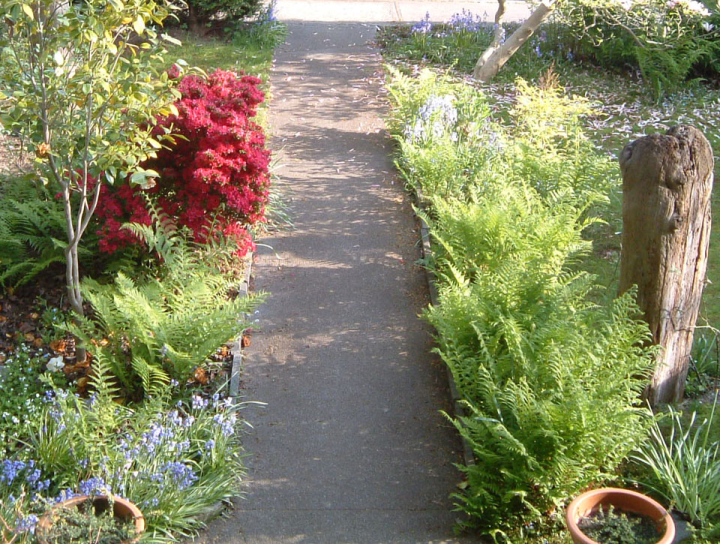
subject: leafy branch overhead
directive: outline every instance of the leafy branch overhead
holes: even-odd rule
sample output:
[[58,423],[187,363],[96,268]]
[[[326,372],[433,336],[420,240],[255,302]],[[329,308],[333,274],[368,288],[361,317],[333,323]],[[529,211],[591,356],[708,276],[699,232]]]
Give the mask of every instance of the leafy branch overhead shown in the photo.
[[7,0],[0,8],[0,17],[4,26],[0,44],[3,48],[0,91],[10,105],[1,115],[4,128],[22,133],[34,148],[36,172],[39,179],[63,197],[67,243],[65,249],[68,295],[74,310],[81,316],[83,312],[78,255],[80,242],[96,209],[103,184],[123,183],[126,178],[141,183],[155,173],[143,171],[141,163],[156,155],[167,135],[152,135],[156,113],[175,113],[169,104],[177,96],[166,74],[158,74],[152,64],[162,56],[161,41],[172,39],[156,30],[174,9],[169,3],[149,0],[92,0],[64,5],[52,0],[40,0],[29,4],[19,0]]

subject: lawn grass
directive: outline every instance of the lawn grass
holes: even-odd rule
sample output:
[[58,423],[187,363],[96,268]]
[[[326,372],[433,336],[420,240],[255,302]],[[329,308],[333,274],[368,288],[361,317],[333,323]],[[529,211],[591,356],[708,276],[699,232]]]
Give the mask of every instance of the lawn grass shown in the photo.
[[175,33],[176,38],[183,42],[180,46],[171,45],[165,57],[168,67],[178,59],[184,60],[191,66],[199,67],[208,72],[218,69],[238,71],[243,71],[247,74],[258,77],[266,81],[271,67],[274,48],[272,43],[267,43],[260,40],[255,40],[250,36],[239,34],[232,39],[222,39],[214,37],[201,37],[185,32]]

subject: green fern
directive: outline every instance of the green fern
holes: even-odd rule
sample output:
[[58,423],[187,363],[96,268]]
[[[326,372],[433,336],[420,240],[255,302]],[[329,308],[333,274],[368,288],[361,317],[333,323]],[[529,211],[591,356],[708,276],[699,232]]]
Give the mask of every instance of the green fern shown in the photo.
[[65,261],[65,219],[62,204],[52,199],[44,190],[37,187],[33,182],[23,179],[14,179],[3,182],[0,203],[0,284],[20,285],[29,281],[54,263]]
[[135,225],[128,226],[154,251],[160,255],[163,265],[158,275],[137,281],[123,273],[119,273],[112,284],[104,285],[92,279],[83,279],[82,288],[84,295],[93,308],[93,319],[81,319],[77,325],[68,325],[68,329],[87,344],[104,340],[101,350],[107,358],[112,371],[122,386],[126,395],[156,395],[165,388],[170,379],[186,381],[197,366],[204,364],[219,346],[237,336],[246,326],[243,318],[260,300],[259,296],[231,299],[227,295],[234,286],[232,280],[210,265],[201,247],[194,245],[181,235],[168,218],[153,210],[156,220],[153,226]]

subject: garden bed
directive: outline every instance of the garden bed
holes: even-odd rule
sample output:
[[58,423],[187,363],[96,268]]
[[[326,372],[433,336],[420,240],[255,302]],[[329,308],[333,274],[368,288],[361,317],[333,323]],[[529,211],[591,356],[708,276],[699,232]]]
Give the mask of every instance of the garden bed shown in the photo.
[[[591,61],[588,49],[568,40],[569,31],[548,26],[515,55],[492,84],[478,84],[468,75],[481,51],[493,40],[488,25],[466,11],[445,24],[383,27],[378,40],[390,65],[388,83],[393,108],[388,124],[398,143],[397,165],[410,190],[423,196],[418,211],[429,231],[424,262],[437,280],[437,295],[425,316],[437,329],[438,351],[453,375],[464,411],[450,417],[474,453],[475,465],[468,464],[455,504],[469,515],[466,527],[513,541],[561,541],[559,508],[587,486],[630,477],[625,459],[638,448],[646,452],[662,450],[667,439],[657,428],[648,436],[651,420],[638,399],[652,362],[651,354],[635,348],[647,334],[646,326],[636,321],[631,296],[616,300],[622,224],[618,154],[627,143],[645,134],[663,132],[676,123],[691,123],[705,132],[717,155],[720,142],[720,91],[697,81],[676,92],[655,98],[638,71],[612,70]],[[714,335],[697,331],[693,361],[700,384],[692,377],[688,392],[710,400],[699,411],[712,417],[718,358]],[[674,424],[672,437],[707,429],[709,437],[717,437],[717,424],[698,425],[703,416],[685,415]],[[668,455],[678,466],[718,450],[708,438],[683,447],[682,459]],[[710,285],[704,295],[702,323],[720,323],[720,299]],[[670,484],[679,472],[694,482],[686,465],[658,485],[667,504],[682,500],[674,493],[683,483]],[[688,514],[703,534],[710,534],[720,511]],[[631,472],[647,484],[656,477],[634,467]],[[713,496],[710,485],[690,492],[705,497]],[[718,465],[717,460],[707,477],[716,484]],[[711,252],[710,279],[719,256]]]

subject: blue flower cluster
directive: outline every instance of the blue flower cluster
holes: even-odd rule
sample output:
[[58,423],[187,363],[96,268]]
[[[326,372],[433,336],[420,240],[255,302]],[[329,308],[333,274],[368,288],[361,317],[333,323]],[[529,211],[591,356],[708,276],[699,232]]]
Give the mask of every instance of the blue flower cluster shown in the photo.
[[192,467],[182,462],[175,461],[166,463],[160,467],[159,472],[155,473],[150,476],[151,480],[163,486],[169,483],[173,484],[179,491],[187,488],[197,481],[198,477],[195,473]]
[[449,21],[448,24],[452,32],[477,32],[483,29],[484,25],[483,18],[478,15],[475,15],[471,12],[463,8],[462,12],[454,14]]
[[35,533],[36,527],[39,521],[38,516],[34,514],[31,514],[19,519],[16,522],[16,530],[19,532],[29,532],[33,534]]
[[80,495],[92,496],[97,495],[111,495],[113,494],[111,486],[106,483],[101,477],[92,477],[81,482],[78,487]]
[[40,492],[45,490],[50,486],[50,481],[41,479],[42,474],[35,461],[31,460],[26,462],[18,460],[6,460],[2,460],[2,465],[0,469],[0,482],[9,488],[18,483],[23,486],[27,485],[28,488],[36,492]]
[[426,12],[426,17],[417,23],[410,29],[413,34],[428,34],[433,30],[433,25],[430,21],[430,17],[429,12]]
[[441,137],[448,130],[452,131],[457,123],[458,117],[457,109],[455,106],[455,98],[451,95],[434,96],[433,94],[420,108],[414,123],[408,123],[405,128],[404,133],[406,139],[412,142],[423,142],[433,138]]

